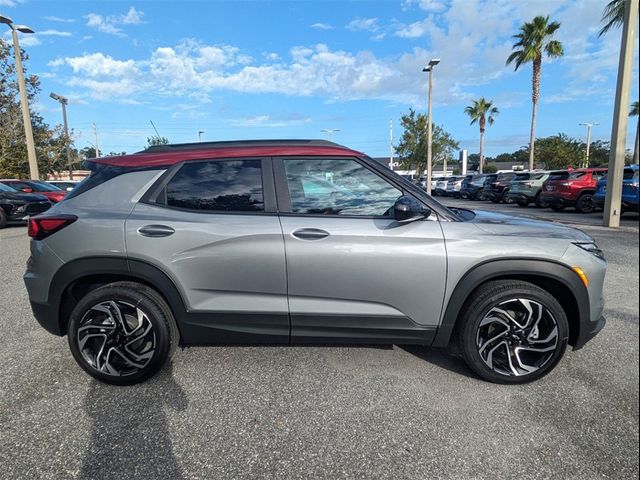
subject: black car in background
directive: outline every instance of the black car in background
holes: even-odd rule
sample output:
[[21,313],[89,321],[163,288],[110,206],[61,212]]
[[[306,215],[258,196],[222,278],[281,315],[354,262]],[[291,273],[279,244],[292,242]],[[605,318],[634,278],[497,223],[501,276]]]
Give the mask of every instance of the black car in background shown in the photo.
[[4,228],[10,223],[20,223],[25,222],[30,217],[41,213],[49,209],[52,204],[45,196],[37,194],[20,192],[6,185],[0,183],[0,228]]
[[487,191],[491,183],[497,178],[497,174],[482,174],[472,177],[467,176],[463,182],[461,187],[460,196],[471,200],[484,200],[486,197]]
[[484,187],[487,194],[487,198],[494,203],[498,203],[502,202],[509,190],[510,183],[514,180],[515,172],[509,172],[505,173],[499,173],[495,179],[489,184],[488,188]]

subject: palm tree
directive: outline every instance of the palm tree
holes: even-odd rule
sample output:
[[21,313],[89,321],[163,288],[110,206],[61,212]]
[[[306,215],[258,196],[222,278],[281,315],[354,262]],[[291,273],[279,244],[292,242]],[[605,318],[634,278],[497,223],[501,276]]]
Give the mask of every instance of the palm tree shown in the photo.
[[484,149],[484,136],[486,124],[491,125],[494,123],[494,117],[499,114],[499,110],[494,106],[492,101],[487,101],[483,96],[477,100],[473,100],[473,105],[467,106],[464,111],[471,119],[471,125],[478,122],[480,131],[480,157],[479,172],[483,174],[484,157],[483,153]]
[[[636,129],[636,138],[634,150],[633,161],[634,165],[639,163],[640,143],[640,119],[639,117]],[[631,111],[629,112],[629,116],[634,117],[638,117],[640,112],[639,113],[640,108],[638,100],[631,105]]]
[[542,60],[545,53],[549,58],[560,57],[564,54],[563,45],[559,40],[551,40],[552,35],[561,27],[559,22],[549,22],[549,16],[537,16],[530,22],[525,22],[520,28],[520,32],[513,37],[518,40],[513,46],[513,51],[507,60],[506,65],[514,63],[516,72],[522,64],[531,62],[533,66],[532,79],[532,103],[533,103],[531,124],[529,152],[529,167],[532,171],[534,167],[534,150],[537,107],[539,96]]
[[624,20],[625,2],[627,0],[611,0],[604,8],[601,21],[604,24],[598,35],[602,36],[608,32],[612,27],[619,27],[623,25]]

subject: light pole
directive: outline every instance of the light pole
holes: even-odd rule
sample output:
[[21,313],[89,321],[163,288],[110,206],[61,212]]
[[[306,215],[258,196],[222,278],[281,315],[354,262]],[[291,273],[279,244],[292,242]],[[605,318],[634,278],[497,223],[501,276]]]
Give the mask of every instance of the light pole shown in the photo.
[[591,128],[594,126],[599,125],[599,123],[595,122],[591,123],[579,123],[580,126],[585,126],[587,127],[586,148],[586,153],[585,168],[589,167],[590,148]]
[[611,138],[611,145],[604,213],[604,225],[608,227],[619,227],[620,223],[623,177],[626,148],[627,110],[632,82],[632,69],[634,62],[634,55],[635,37],[638,20],[639,4],[638,0],[624,1],[625,6],[617,82]]
[[69,143],[70,139],[68,130],[68,126],[66,109],[66,105],[69,103],[67,98],[52,92],[50,95],[51,98],[59,102],[62,106],[63,122],[64,131],[66,139],[65,141],[66,145],[66,153],[67,161],[69,172],[69,179],[73,181],[73,164],[72,166],[70,147]]
[[428,83],[428,102],[427,125],[427,174],[426,183],[427,193],[430,194],[432,189],[431,185],[432,173],[432,80],[433,68],[440,63],[440,59],[431,59],[426,67],[423,68],[422,72],[428,72],[429,76]]
[[206,132],[201,130],[199,131],[198,132],[198,141],[201,142],[202,142],[202,134],[203,134]]
[[12,35],[18,81],[25,134],[30,175],[31,179],[39,180],[39,176],[38,167],[29,108],[21,56],[21,52],[19,44],[17,32],[28,34],[35,33],[32,29],[24,25],[15,25],[10,18],[0,15],[0,23],[8,25],[12,32]]
[[333,139],[333,134],[340,131],[340,129],[322,129],[321,132],[326,133],[327,133],[328,139],[330,141],[334,140]]

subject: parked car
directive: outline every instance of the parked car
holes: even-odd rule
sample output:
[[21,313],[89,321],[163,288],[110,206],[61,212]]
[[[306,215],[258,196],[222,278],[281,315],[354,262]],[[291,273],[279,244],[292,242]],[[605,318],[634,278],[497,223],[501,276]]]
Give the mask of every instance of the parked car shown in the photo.
[[[622,213],[629,211],[640,213],[639,206],[640,201],[639,178],[639,167],[637,164],[624,167],[622,197],[621,201]],[[599,181],[594,199],[595,204],[600,208],[604,208],[607,184],[607,176],[603,176]]]
[[490,183],[486,193],[488,198],[494,203],[499,203],[505,200],[505,196],[509,191],[511,181],[515,178],[515,172],[508,172],[506,173],[499,173],[495,179]]
[[487,190],[492,182],[497,178],[497,174],[481,174],[475,176],[471,179],[468,179],[461,188],[461,194],[462,198],[467,198],[471,200],[485,200]]
[[0,183],[0,229],[14,223],[23,223],[27,221],[30,216],[39,214],[47,210],[51,207],[51,203],[46,197],[36,194],[30,194],[18,191],[6,185]]
[[[546,208],[550,205],[542,200],[540,196],[543,184],[553,172],[524,172],[522,173],[517,173],[511,183],[509,191],[506,195],[506,199],[507,203],[516,203],[521,207],[527,207],[530,203],[534,203],[538,208]],[[558,174],[563,172],[554,172]]]
[[27,193],[37,193],[44,196],[53,203],[56,203],[62,200],[67,194],[67,192],[55,186],[42,181],[28,180],[2,179],[0,182],[17,190]]
[[321,343],[412,344],[442,347],[455,345],[472,370],[488,381],[513,384],[536,380],[554,369],[569,344],[578,350],[604,327],[602,293],[606,262],[591,236],[567,226],[486,212],[446,208],[422,190],[364,154],[328,141],[275,140],[155,146],[136,154],[95,159],[86,164],[93,174],[50,211],[29,220],[31,255],[24,278],[35,318],[48,332],[67,336],[73,357],[84,370],[99,380],[116,384],[138,383],[158,371],[178,346],[224,343],[313,344]]
[[[449,177],[439,176],[441,177],[432,178],[431,183],[432,194],[436,195],[437,186],[438,182],[446,182],[448,178]],[[445,186],[445,190],[446,192],[446,188]]]
[[607,174],[607,169],[603,168],[587,168],[561,172],[556,172],[545,181],[543,187],[540,197],[541,201],[547,202],[554,211],[561,211],[568,207],[575,207],[576,211],[580,213],[591,213],[595,211],[597,207],[594,201],[594,196],[598,180]]
[[69,180],[65,181],[59,180],[50,180],[45,183],[47,183],[53,185],[59,188],[64,191],[70,192],[80,182],[78,181]]
[[462,183],[466,176],[453,176],[449,178],[447,184],[446,191],[445,195],[456,198],[460,198],[460,194]]
[[453,177],[442,177],[441,179],[436,182],[435,189],[432,189],[432,195],[437,196],[446,196],[447,187],[449,180]]

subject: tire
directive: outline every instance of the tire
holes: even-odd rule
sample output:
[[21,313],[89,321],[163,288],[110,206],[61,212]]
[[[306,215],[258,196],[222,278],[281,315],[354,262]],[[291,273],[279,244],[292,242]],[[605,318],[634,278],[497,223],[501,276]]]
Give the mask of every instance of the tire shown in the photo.
[[520,200],[517,200],[516,202],[518,206],[524,208],[528,207],[529,203],[529,201],[524,199]]
[[116,282],[95,289],[80,300],[71,313],[68,330],[68,342],[75,360],[88,374],[101,381],[117,385],[130,385],[144,381],[158,372],[174,353],[179,343],[179,333],[171,310],[165,301],[156,291],[144,285],[132,282]]
[[589,193],[582,193],[577,201],[575,208],[577,212],[585,214],[592,213],[596,211],[596,206],[593,198],[593,194]]
[[546,291],[528,282],[509,280],[490,281],[477,289],[467,302],[459,321],[459,338],[463,357],[470,368],[482,378],[493,383],[510,384],[518,384],[527,383],[541,378],[550,372],[556,366],[563,356],[567,346],[569,330],[566,314],[556,299]]
[[3,208],[1,206],[0,209],[0,229],[2,229],[6,227],[7,225],[7,221],[6,214]]
[[501,197],[495,196],[491,196],[490,199],[491,202],[495,204],[501,203],[502,200]]
[[535,199],[535,205],[539,208],[547,208],[551,205],[549,203],[542,200],[541,201],[541,197],[540,193],[538,193]]
[[551,203],[550,207],[553,211],[557,212],[561,212],[562,211],[566,208],[564,205],[552,204]]

